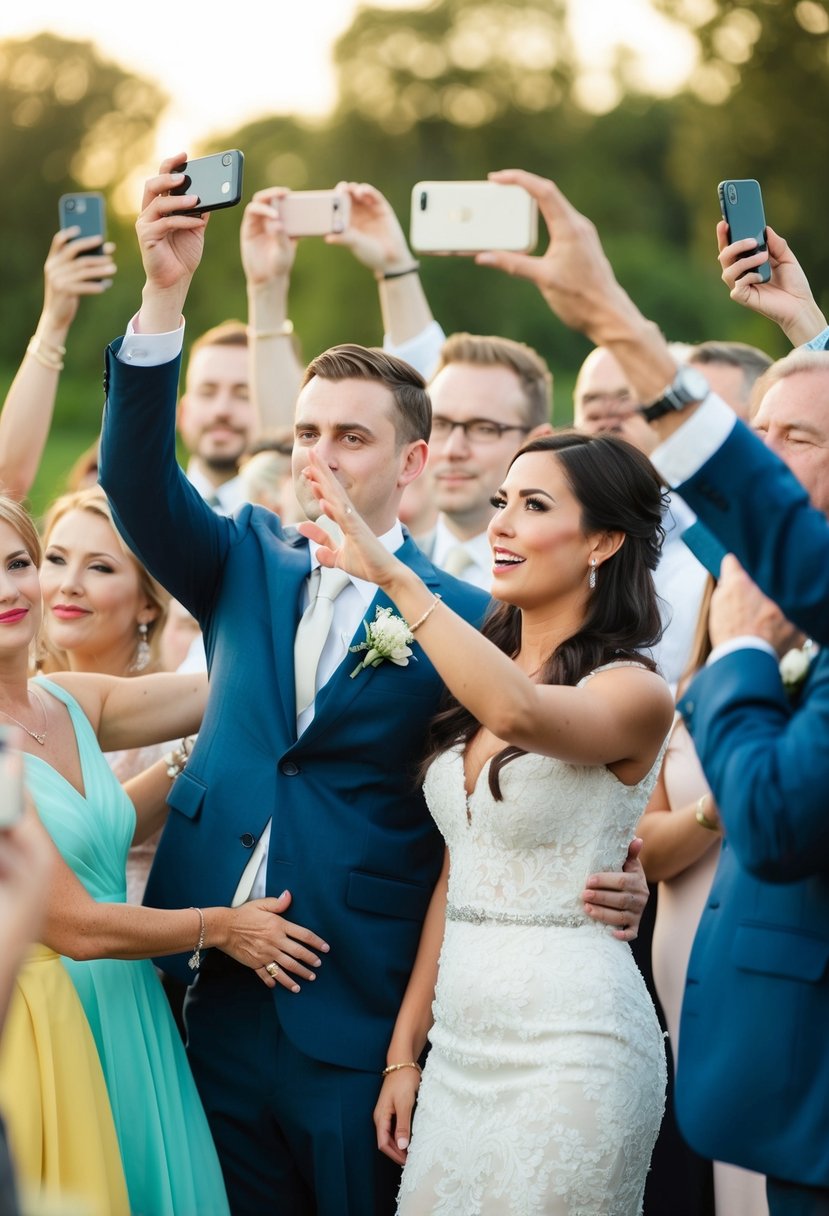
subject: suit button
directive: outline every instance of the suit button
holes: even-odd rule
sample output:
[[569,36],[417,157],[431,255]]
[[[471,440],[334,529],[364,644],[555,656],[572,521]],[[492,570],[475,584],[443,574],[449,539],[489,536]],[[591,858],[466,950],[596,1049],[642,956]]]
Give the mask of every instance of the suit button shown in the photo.
[[708,905],[709,909],[715,910],[719,908],[720,904],[719,899],[714,898],[709,900]]
[[294,762],[289,760],[283,762],[280,767],[282,774],[288,776],[294,776],[300,773],[300,767]]
[[250,833],[245,833],[239,838],[244,847],[252,849],[255,844],[255,837]]

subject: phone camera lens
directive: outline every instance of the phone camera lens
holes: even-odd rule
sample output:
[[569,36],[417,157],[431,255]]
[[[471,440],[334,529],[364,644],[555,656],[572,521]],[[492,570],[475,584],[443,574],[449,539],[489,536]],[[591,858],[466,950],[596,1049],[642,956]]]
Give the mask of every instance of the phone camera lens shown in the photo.
[[66,203],[66,210],[71,211],[75,209],[75,200],[69,199]]
[[736,204],[737,200],[737,191],[736,187],[733,183],[728,186],[728,199],[731,204]]
[[427,192],[423,191],[420,196],[420,210],[425,212],[427,205]]
[[222,156],[222,166],[229,166],[232,162],[232,157],[230,153],[227,153]]

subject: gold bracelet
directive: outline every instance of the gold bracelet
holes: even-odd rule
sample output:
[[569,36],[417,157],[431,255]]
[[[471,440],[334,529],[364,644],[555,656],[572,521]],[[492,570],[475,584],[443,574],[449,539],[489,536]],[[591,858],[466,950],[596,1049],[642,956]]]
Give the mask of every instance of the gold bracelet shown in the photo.
[[418,1073],[422,1075],[422,1069],[419,1063],[415,1061],[406,1062],[389,1065],[382,1070],[381,1076],[385,1077],[390,1074],[399,1070],[407,1068],[414,1068]]
[[[64,364],[59,355],[51,356],[40,348],[44,345],[41,339],[33,337],[28,344],[26,350],[32,357],[44,367],[50,370],[59,371],[63,370]],[[54,347],[53,350],[65,353],[65,349],[61,347]]]
[[410,632],[413,635],[419,627],[426,621],[433,612],[442,598],[440,594],[436,593],[431,604],[418,620],[408,627]]
[[198,941],[193,952],[188,960],[188,965],[192,970],[196,970],[200,967],[201,959],[201,952],[204,948],[205,934],[205,918],[202,909],[198,908],[191,909],[196,910],[200,919],[200,928]]
[[293,334],[294,330],[293,322],[289,319],[285,319],[279,328],[268,330],[255,330],[249,327],[247,330],[248,336],[255,339],[264,339],[276,337],[289,336]]
[[709,794],[703,794],[698,800],[696,806],[695,819],[698,824],[709,831],[720,833],[721,829],[719,824],[707,816],[704,811],[704,803]]

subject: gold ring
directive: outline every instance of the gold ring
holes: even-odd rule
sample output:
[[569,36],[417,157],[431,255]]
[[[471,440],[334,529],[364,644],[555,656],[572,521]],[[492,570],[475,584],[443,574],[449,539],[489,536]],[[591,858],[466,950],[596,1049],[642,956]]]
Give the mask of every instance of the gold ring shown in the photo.
[[277,963],[272,961],[272,962],[266,965],[265,969],[270,976],[275,979],[279,973],[279,967]]

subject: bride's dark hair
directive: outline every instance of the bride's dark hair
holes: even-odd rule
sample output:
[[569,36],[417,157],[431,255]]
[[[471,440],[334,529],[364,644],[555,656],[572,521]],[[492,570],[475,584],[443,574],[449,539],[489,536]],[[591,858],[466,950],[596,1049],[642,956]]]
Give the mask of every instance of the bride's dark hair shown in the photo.
[[[612,660],[633,659],[654,671],[656,664],[645,652],[661,638],[662,624],[652,573],[658,562],[664,534],[661,517],[665,500],[657,474],[648,459],[632,445],[614,436],[562,432],[531,441],[517,452],[511,464],[524,453],[548,452],[559,464],[580,506],[583,532],[623,531],[625,537],[617,552],[597,569],[597,583],[588,600],[587,612],[580,629],[548,656],[539,673],[540,683],[573,685],[595,668]],[[421,777],[438,754],[459,743],[467,744],[481,725],[468,710],[447,692],[427,734],[427,754],[421,769]],[[490,610],[481,632],[512,658],[520,648],[521,616],[519,608],[502,602]],[[494,798],[501,799],[499,773],[504,764],[524,752],[510,745],[494,756],[489,769],[489,784]]]

